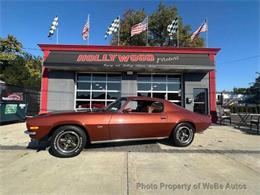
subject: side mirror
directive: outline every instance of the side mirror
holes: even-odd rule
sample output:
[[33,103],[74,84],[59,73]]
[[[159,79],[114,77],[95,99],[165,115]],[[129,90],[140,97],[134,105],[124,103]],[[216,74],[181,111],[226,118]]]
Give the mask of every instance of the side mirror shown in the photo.
[[123,111],[123,113],[129,113],[133,110],[130,108],[125,108]]

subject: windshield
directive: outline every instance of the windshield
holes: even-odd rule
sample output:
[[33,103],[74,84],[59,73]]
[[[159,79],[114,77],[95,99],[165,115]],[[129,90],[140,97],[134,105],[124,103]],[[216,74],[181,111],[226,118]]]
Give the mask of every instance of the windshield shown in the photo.
[[127,100],[126,98],[121,98],[115,101],[109,105],[107,106],[106,110],[112,112],[116,112],[121,109]]

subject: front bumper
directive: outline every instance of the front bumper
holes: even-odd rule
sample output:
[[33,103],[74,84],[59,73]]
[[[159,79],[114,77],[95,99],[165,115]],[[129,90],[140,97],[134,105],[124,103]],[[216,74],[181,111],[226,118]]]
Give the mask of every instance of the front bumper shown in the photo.
[[26,131],[23,132],[26,134],[32,136],[36,135],[36,132],[34,132],[26,130]]

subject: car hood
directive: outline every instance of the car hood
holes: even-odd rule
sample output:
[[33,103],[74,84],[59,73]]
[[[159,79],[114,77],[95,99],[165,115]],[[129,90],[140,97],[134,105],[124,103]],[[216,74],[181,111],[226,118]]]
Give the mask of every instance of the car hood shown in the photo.
[[67,115],[76,115],[84,113],[84,114],[89,113],[89,114],[100,113],[106,113],[107,111],[99,109],[100,110],[95,110],[86,109],[82,110],[78,110],[80,111],[73,110],[57,111],[42,113],[34,117],[39,117],[52,116]]

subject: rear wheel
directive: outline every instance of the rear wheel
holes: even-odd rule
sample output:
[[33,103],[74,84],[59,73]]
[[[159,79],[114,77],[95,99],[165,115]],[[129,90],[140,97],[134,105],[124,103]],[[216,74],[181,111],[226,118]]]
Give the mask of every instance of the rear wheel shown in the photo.
[[191,144],[194,138],[194,134],[195,130],[194,128],[191,124],[187,123],[181,123],[177,125],[173,132],[172,136],[173,144],[180,147],[185,147]]
[[51,143],[51,150],[54,155],[54,156],[61,157],[72,157],[78,155],[82,150],[86,144],[87,140],[87,138],[85,132],[79,127],[71,125],[66,125],[60,127],[56,130],[52,136]]

